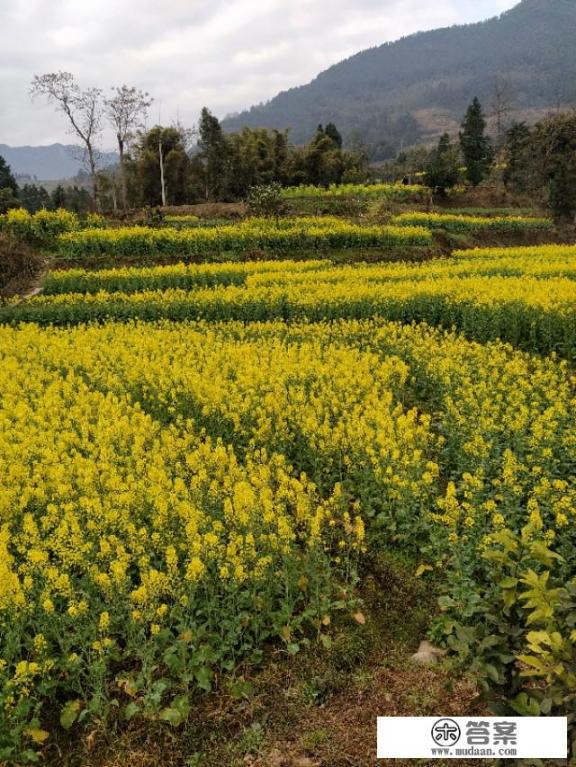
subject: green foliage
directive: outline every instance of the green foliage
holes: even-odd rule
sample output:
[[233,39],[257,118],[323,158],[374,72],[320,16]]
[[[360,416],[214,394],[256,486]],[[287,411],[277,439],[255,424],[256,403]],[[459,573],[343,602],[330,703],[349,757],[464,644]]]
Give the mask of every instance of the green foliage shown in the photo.
[[493,162],[494,154],[490,139],[485,135],[486,123],[480,102],[475,97],[468,109],[462,124],[462,129],[460,133],[460,145],[462,154],[466,167],[466,178],[474,186],[479,185],[488,174]]
[[187,188],[190,161],[186,149],[186,137],[181,128],[156,126],[141,137],[140,142],[135,150],[134,182],[131,187],[135,189],[139,205],[158,206],[162,204],[160,165],[160,144],[162,148],[165,182],[169,204],[183,204],[188,201]]
[[528,150],[531,137],[531,133],[530,129],[525,122],[516,122],[509,129],[506,134],[505,148],[506,164],[503,175],[503,179],[506,186],[515,191],[522,192],[527,192],[530,187],[529,173],[530,163],[527,163],[528,159]]
[[182,129],[156,127],[142,136],[134,149],[132,159],[126,163],[128,197],[133,206],[157,206],[161,204],[159,144],[161,138],[163,148],[168,204],[180,204],[204,201],[226,201],[245,200],[251,188],[276,184],[283,186],[310,183],[325,185],[339,182],[344,178],[360,182],[367,178],[367,157],[359,150],[343,151],[334,125],[328,135],[322,128],[307,147],[289,147],[287,131],[242,128],[238,133],[225,134],[217,118],[204,108],[200,117],[198,151],[190,155],[186,150],[188,136]]
[[333,122],[331,122],[326,125],[325,131],[326,137],[327,135],[340,150],[343,146],[343,141],[342,136]]
[[472,670],[479,673],[487,699],[498,714],[569,716],[572,735],[576,746],[576,582],[574,575],[574,561],[569,562],[551,548],[551,539],[541,534],[538,524],[530,523],[518,533],[505,527],[492,535],[482,555],[490,567],[489,580],[479,582],[458,571],[449,574],[453,584],[452,595],[441,599],[441,604],[446,616],[442,626],[448,637],[448,644]]
[[42,186],[38,186],[35,184],[25,184],[20,190],[19,195],[19,199],[22,206],[30,213],[35,213],[42,209],[49,209],[51,206],[51,199],[46,189]]
[[262,129],[242,129],[239,133],[231,134],[226,137],[229,161],[224,199],[243,199],[251,187],[286,183],[289,171],[288,166],[289,151],[287,133]]
[[10,189],[12,192],[14,197],[18,197],[18,185],[13,175],[10,167],[2,156],[0,156],[0,189]]
[[534,134],[534,149],[542,163],[541,173],[548,186],[548,200],[550,208],[558,219],[576,219],[576,112],[572,112],[553,116],[537,125]]
[[287,206],[282,194],[282,188],[280,184],[274,182],[268,185],[252,187],[249,191],[247,201],[249,210],[252,215],[262,217],[273,217],[277,218],[286,211]]
[[199,135],[199,141],[200,157],[203,162],[206,200],[224,200],[224,193],[229,177],[229,167],[228,146],[219,121],[205,106],[201,113],[198,129]]
[[50,206],[45,206],[51,210],[56,210],[63,208],[78,214],[83,214],[93,210],[93,201],[90,192],[84,187],[75,185],[66,187],[58,185],[53,191],[50,197]]
[[541,121],[531,130],[524,123],[513,125],[507,135],[506,152],[507,166],[504,173],[505,183],[516,191],[530,194],[542,204],[547,204],[558,220],[569,220],[576,217],[576,113],[572,111],[553,115]]
[[327,135],[322,126],[319,126],[316,135],[308,148],[305,156],[304,165],[307,177],[311,184],[327,187],[331,184],[336,184],[340,182],[344,171],[342,153],[340,148],[331,137]]
[[19,207],[20,203],[18,198],[14,194],[14,193],[10,187],[0,188],[0,214],[1,214],[11,209]]
[[459,177],[459,155],[458,148],[452,145],[449,136],[446,132],[440,138],[437,148],[430,153],[425,168],[424,183],[438,194],[444,196],[448,190],[453,188],[458,183]]
[[18,207],[19,203],[18,198],[19,189],[16,181],[11,171],[10,167],[2,156],[0,156],[0,214],[4,213],[12,208]]

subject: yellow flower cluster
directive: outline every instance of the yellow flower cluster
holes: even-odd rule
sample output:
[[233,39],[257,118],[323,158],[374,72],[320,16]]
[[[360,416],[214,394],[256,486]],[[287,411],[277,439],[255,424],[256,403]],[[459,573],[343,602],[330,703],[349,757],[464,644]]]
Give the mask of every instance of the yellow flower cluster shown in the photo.
[[[209,685],[213,669],[229,669],[273,637],[291,644],[304,627],[317,633],[356,580],[356,562],[370,545],[401,545],[418,554],[424,569],[447,568],[477,593],[491,584],[490,555],[505,540],[521,534],[538,555],[548,546],[558,558],[558,578],[567,583],[576,574],[575,377],[568,361],[530,355],[491,339],[506,339],[530,352],[576,354],[574,248],[556,246],[547,249],[474,251],[427,263],[332,266],[327,260],[194,265],[53,273],[46,281],[46,295],[0,307],[0,321],[34,320],[39,324],[0,325],[0,730],[41,743],[44,711],[67,700],[60,721],[73,722],[82,707],[112,687],[122,689],[133,707]],[[457,327],[480,344],[430,326]],[[330,232],[330,219],[304,226]],[[290,234],[292,223],[284,221],[276,231]],[[169,692],[157,694],[159,673]],[[50,322],[74,325],[68,328],[42,327]],[[400,324],[423,319],[428,325]]]
[[[448,566],[455,561],[490,579],[481,554],[503,530],[530,525],[534,538],[553,546],[568,568],[574,567],[576,488],[571,468],[576,450],[574,379],[567,364],[523,354],[501,344],[480,345],[433,329],[371,320],[313,324],[119,323],[61,329],[34,326],[0,327],[0,615],[2,646],[0,725],[10,727],[27,699],[44,705],[68,692],[75,707],[78,688],[90,695],[112,681],[118,669],[173,668],[179,685],[183,672],[176,659],[206,686],[206,676],[193,664],[229,663],[241,647],[253,649],[271,636],[288,636],[301,615],[320,622],[343,585],[354,581],[354,562],[371,540],[416,548],[424,561]],[[145,691],[156,682],[139,678],[122,684]]]
[[144,289],[155,290],[176,287],[188,289],[221,285],[244,285],[252,275],[275,275],[276,280],[281,282],[292,274],[318,273],[330,268],[331,264],[329,260],[315,260],[297,261],[283,260],[281,261],[250,261],[233,263],[229,262],[210,264],[178,264],[144,267],[123,267],[91,271],[81,268],[54,270],[47,275],[43,284],[43,294],[50,295],[69,293],[95,293],[103,290],[109,292],[117,291],[136,292]]
[[529,351],[549,353],[554,351],[571,358],[576,352],[576,284],[573,279],[558,277],[542,280],[537,277],[467,276],[443,276],[427,279],[370,280],[361,269],[355,274],[352,269],[349,279],[330,280],[330,271],[323,271],[292,283],[283,277],[285,283],[219,286],[190,291],[176,288],[161,291],[143,290],[137,293],[107,292],[37,296],[25,303],[0,305],[0,322],[36,321],[42,323],[74,323],[105,318],[118,319],[164,319],[179,320],[197,318],[213,320],[239,319],[249,321],[282,318],[292,321],[305,318],[314,321],[325,319],[383,317],[393,320],[422,321],[446,327],[456,326],[473,339],[484,341],[500,338]]
[[535,229],[553,229],[553,223],[550,219],[522,216],[482,216],[454,215],[445,213],[407,212],[392,218],[391,223],[397,226],[421,226],[431,229],[444,229],[450,231],[475,231],[482,230],[513,231]]
[[363,226],[332,217],[303,217],[277,220],[253,218],[234,224],[206,227],[175,228],[125,227],[114,229],[87,229],[60,235],[59,242],[61,255],[82,258],[100,255],[131,256],[175,255],[206,259],[214,258],[222,253],[244,253],[250,251],[264,250],[279,254],[297,251],[360,248],[426,247],[432,244],[432,233],[421,227],[385,226],[377,225]]
[[60,234],[77,230],[80,225],[78,217],[75,213],[62,209],[54,211],[41,210],[32,214],[22,208],[10,209],[6,214],[0,215],[0,231],[5,231],[25,240],[45,244],[51,242]]
[[315,199],[329,199],[352,198],[384,200],[402,200],[418,198],[424,198],[427,192],[425,188],[419,185],[407,185],[398,183],[390,184],[381,184],[343,184],[339,185],[333,184],[326,188],[310,185],[305,185],[287,188],[282,191],[283,198],[290,199],[308,198]]
[[167,215],[163,217],[163,222],[169,224],[195,224],[202,220],[198,216],[186,214],[180,215]]
[[415,262],[397,262],[335,266],[329,260],[273,261],[255,261],[215,264],[178,264],[146,267],[123,267],[91,271],[79,268],[51,271],[45,279],[43,289],[44,295],[68,293],[95,293],[99,291],[137,292],[143,290],[165,290],[169,288],[193,289],[221,285],[243,285],[250,286],[334,283],[348,284],[361,282],[370,284],[389,281],[420,281],[446,277],[483,276],[519,276],[548,277],[559,276],[573,278],[576,274],[576,246],[554,245],[520,248],[483,249],[456,251],[453,258],[444,258]]
[[511,247],[492,247],[457,250],[453,253],[454,257],[460,259],[511,259],[520,260],[525,263],[528,259],[540,260],[544,262],[566,258],[568,260],[576,258],[576,245],[548,244],[546,245]]

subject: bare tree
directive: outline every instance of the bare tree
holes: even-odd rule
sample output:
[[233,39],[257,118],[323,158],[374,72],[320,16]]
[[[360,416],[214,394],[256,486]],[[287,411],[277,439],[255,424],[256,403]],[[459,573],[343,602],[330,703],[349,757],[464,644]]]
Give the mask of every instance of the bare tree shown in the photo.
[[492,105],[492,116],[494,117],[496,125],[496,137],[499,145],[503,139],[504,134],[508,127],[510,113],[512,112],[515,100],[514,90],[509,81],[499,75],[496,75],[493,82]]
[[148,93],[126,85],[114,88],[114,97],[105,100],[105,111],[109,122],[115,131],[118,144],[120,163],[120,176],[122,203],[125,212],[127,208],[126,149],[128,143],[137,129],[142,128],[146,118],[148,110],[152,103]]
[[101,129],[102,111],[102,91],[97,88],[90,88],[83,90],[79,87],[72,73],[59,71],[38,76],[34,76],[31,86],[31,96],[43,96],[68,118],[73,132],[82,142],[85,150],[92,182],[94,200],[96,208],[100,211],[100,200],[97,173],[97,152],[95,146],[95,141]]

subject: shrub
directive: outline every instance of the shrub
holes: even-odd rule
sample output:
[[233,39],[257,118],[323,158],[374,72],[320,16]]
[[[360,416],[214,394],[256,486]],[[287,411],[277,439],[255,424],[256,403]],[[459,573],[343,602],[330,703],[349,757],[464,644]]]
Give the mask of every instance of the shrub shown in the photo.
[[265,217],[273,217],[277,218],[281,215],[286,212],[287,206],[282,194],[282,188],[280,184],[275,183],[251,187],[247,198],[248,208],[251,215]]

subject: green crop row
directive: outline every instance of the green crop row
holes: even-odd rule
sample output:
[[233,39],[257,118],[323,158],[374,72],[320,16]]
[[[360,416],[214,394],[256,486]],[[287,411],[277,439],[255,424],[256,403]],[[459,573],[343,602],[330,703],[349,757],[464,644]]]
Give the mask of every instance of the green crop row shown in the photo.
[[332,249],[367,248],[395,249],[403,247],[426,247],[432,244],[432,234],[421,227],[360,226],[332,218],[327,219],[303,218],[282,220],[278,223],[265,219],[250,219],[235,225],[206,228],[172,229],[168,228],[128,227],[116,229],[86,230],[64,234],[59,238],[60,252],[63,256],[79,258],[107,255],[135,257],[166,255],[209,260],[223,253],[243,253],[262,250],[280,254],[304,250],[325,251]]
[[342,280],[335,283],[312,280],[293,284],[245,287],[231,286],[189,291],[173,289],[162,292],[74,294],[35,297],[23,303],[0,306],[0,322],[30,321],[45,324],[64,324],[113,319],[174,320],[190,319],[260,321],[275,319],[319,321],[325,319],[384,317],[405,322],[423,321],[433,325],[458,328],[469,337],[483,342],[500,338],[528,351],[543,353],[556,352],[568,358],[576,357],[576,286],[572,280],[560,278],[547,279],[473,276],[460,278],[447,276],[429,280],[371,283],[364,280],[349,282]]
[[522,216],[496,216],[492,217],[478,216],[455,215],[440,213],[410,212],[393,217],[390,224],[397,226],[422,226],[432,230],[439,229],[456,232],[489,231],[509,232],[531,230],[547,230],[553,228],[553,222],[548,219]]

